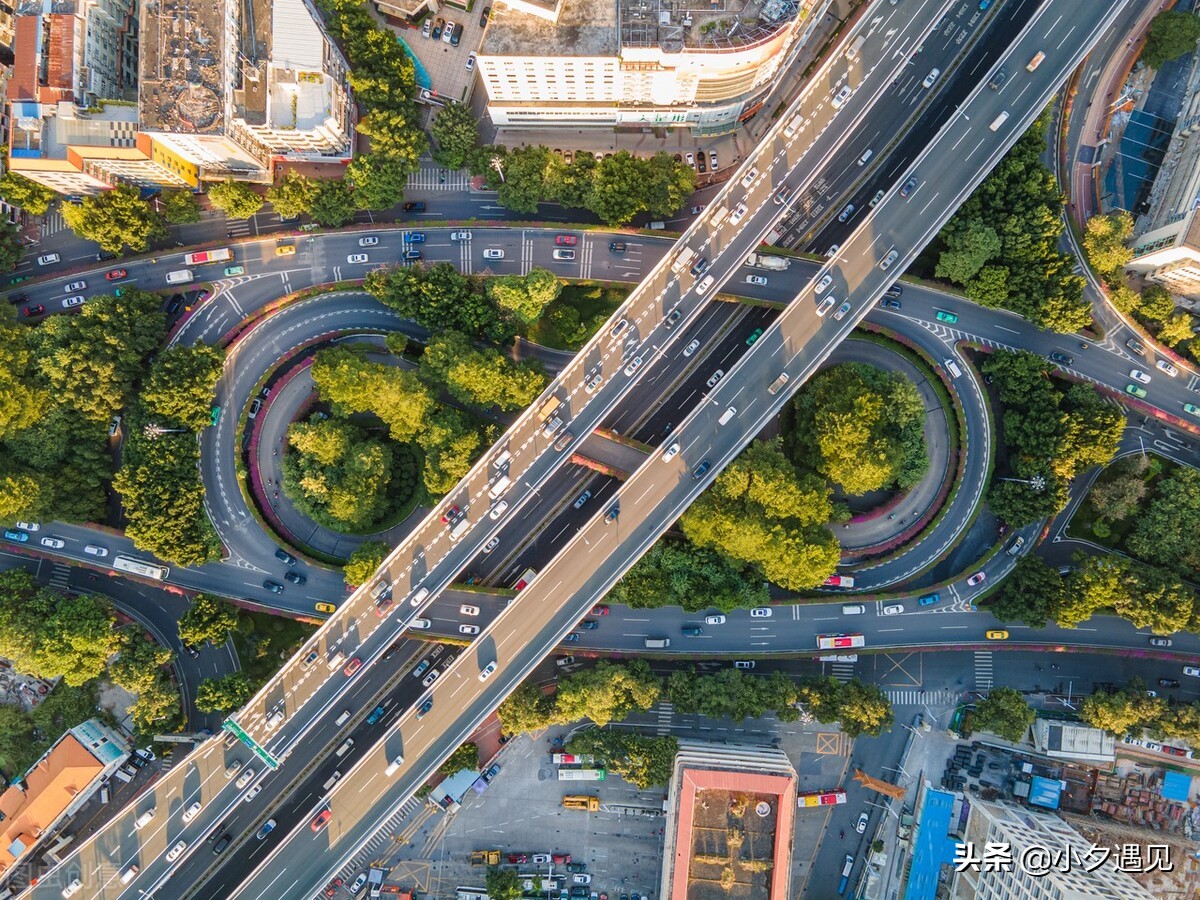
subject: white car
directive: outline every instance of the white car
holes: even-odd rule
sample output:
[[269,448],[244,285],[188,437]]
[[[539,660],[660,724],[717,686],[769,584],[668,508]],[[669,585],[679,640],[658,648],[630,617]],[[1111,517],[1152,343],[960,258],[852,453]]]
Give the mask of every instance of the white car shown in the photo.
[[430,671],[424,678],[422,681],[423,686],[428,687],[440,676],[440,670],[435,668]]
[[882,612],[883,615],[888,616],[895,615],[903,613],[904,609],[903,604],[892,604],[883,607]]
[[494,520],[499,519],[504,514],[508,507],[508,501],[502,500],[494,505],[489,512],[489,517]]
[[63,308],[71,308],[81,306],[85,301],[85,297],[81,295],[73,295],[75,296],[68,297],[63,300],[61,304]]
[[706,384],[708,388],[714,387],[720,380],[723,377],[724,373],[722,369],[717,369],[714,373],[707,381]]
[[767,618],[772,616],[772,609],[768,607],[756,607],[750,609],[750,617],[755,618]]
[[624,374],[627,376],[631,376],[637,372],[645,361],[641,355],[637,355],[628,363],[624,369]]
[[202,805],[199,801],[195,801],[182,815],[182,821],[186,823],[190,822],[201,811]]
[[741,182],[742,186],[748,188],[752,186],[759,173],[757,168],[752,168],[743,178]]
[[467,231],[457,231],[455,232],[451,232],[450,237],[451,241],[458,241],[465,242],[471,240],[471,232]]
[[497,260],[502,259],[506,256],[504,250],[496,248],[488,248],[483,251],[483,258]]
[[262,783],[256,785],[249,790],[244,798],[245,802],[250,802],[262,791]]
[[443,43],[450,44],[453,32],[456,26],[452,21],[447,21],[443,29],[442,36]]
[[423,630],[431,628],[431,620],[427,618],[414,618],[410,624],[410,627]]
[[1158,359],[1155,364],[1158,369],[1171,377],[1176,377],[1178,373],[1177,368],[1166,360]]
[[869,820],[869,813],[864,811],[859,816],[855,826],[856,832],[860,834],[864,833],[867,827]]
[[236,788],[240,790],[246,787],[253,778],[255,774],[254,770],[250,768],[246,768],[236,781]]
[[483,548],[483,553],[488,554],[494,551],[500,542],[500,536],[495,536]]
[[933,68],[924,79],[922,83],[923,88],[930,89],[940,76],[940,69],[936,68]]
[[75,291],[86,289],[87,285],[86,281],[81,280],[66,284],[63,289],[65,293],[69,294]]
[[167,862],[172,862],[180,856],[187,847],[186,841],[180,840],[171,848],[166,855]]
[[834,315],[834,319],[841,321],[851,308],[851,301],[846,299],[839,307]]
[[476,52],[473,51],[468,54],[468,57],[466,63],[466,69],[469,71],[473,70],[477,56]]
[[686,162],[689,166],[695,166],[695,158],[693,153],[689,151],[685,154],[685,158]]
[[700,341],[697,339],[693,339],[683,351],[683,357],[690,357],[700,347]]
[[347,263],[352,264],[366,264],[369,260],[369,255],[364,253],[360,253],[358,254],[352,254],[347,256]]
[[898,257],[898,250],[893,249],[886,255],[884,259],[880,261],[879,266],[881,269],[886,270],[895,262]]
[[[348,886],[347,890],[352,896],[358,893],[366,883],[368,879],[367,873],[360,873],[352,884]],[[450,23],[448,23],[447,28],[450,29]]]
[[40,530],[40,524],[36,522],[27,522],[19,521],[14,524],[16,528],[29,532],[36,532]]
[[1183,669],[1183,674],[1194,677],[1200,677],[1200,667],[1186,666]]
[[42,266],[53,264],[59,262],[61,259],[60,255],[56,253],[52,253],[37,257],[37,265]]
[[376,236],[366,236],[368,237],[363,237],[358,240],[358,246],[363,247],[369,247],[378,245],[380,239]]
[[481,671],[478,677],[481,682],[486,680],[497,670],[497,662],[493,660]]
[[816,310],[817,316],[822,317],[827,314],[837,301],[832,296],[828,296],[821,301]]
[[754,285],[766,285],[768,281],[767,277],[756,275],[747,275],[745,279],[747,283]]
[[676,441],[670,444],[663,453],[662,458],[663,461],[669,461],[675,457],[680,450],[680,443]]
[[831,273],[827,273],[817,284],[814,289],[814,293],[818,295],[822,294],[832,283],[833,277]]
[[65,541],[59,538],[53,537],[44,537],[40,539],[40,545],[53,549],[63,549],[65,546]]
[[975,586],[985,581],[986,577],[986,572],[981,571],[974,574],[967,579],[967,584],[970,586]]
[[1148,384],[1151,380],[1151,376],[1143,371],[1137,368],[1130,370],[1129,376],[1132,380],[1142,384]]
[[472,605],[465,604],[460,606],[460,614],[467,616],[475,617],[479,615],[480,611],[479,607]]
[[573,883],[583,885],[591,884],[591,875],[586,873],[575,873],[572,878]]
[[551,854],[540,853],[542,854],[533,854],[529,862],[535,865],[546,864],[550,864],[552,860]]
[[738,224],[748,211],[748,206],[744,203],[739,203],[730,216],[729,220],[731,224]]
[[459,633],[466,635],[478,635],[480,632],[480,628],[478,625],[466,624],[461,624],[459,627]]
[[725,615],[721,614],[715,614],[705,616],[705,624],[710,625],[718,625],[725,624],[727,620]]

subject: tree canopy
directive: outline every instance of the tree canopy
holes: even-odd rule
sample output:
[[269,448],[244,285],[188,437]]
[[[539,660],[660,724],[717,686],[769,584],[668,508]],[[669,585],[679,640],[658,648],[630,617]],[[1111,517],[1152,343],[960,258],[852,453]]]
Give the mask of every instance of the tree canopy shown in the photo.
[[1200,36],[1200,18],[1195,13],[1173,10],[1167,10],[1157,14],[1151,21],[1146,40],[1140,58],[1149,68],[1158,69],[1166,62],[1196,50],[1196,43]]
[[197,688],[194,702],[197,709],[202,712],[223,714],[239,708],[247,702],[254,693],[254,686],[244,672],[234,672],[226,675],[202,680]]
[[1174,570],[1181,575],[1193,575],[1200,570],[1200,471],[1187,466],[1179,466],[1170,474],[1157,482],[1149,502],[1140,510],[1127,541],[1128,550],[1142,560]]
[[533,402],[546,386],[548,379],[540,363],[536,361],[515,363],[495,348],[476,348],[466,336],[452,331],[446,331],[430,340],[421,358],[420,376],[429,383],[444,387],[455,400],[465,405],[481,408],[496,407],[502,410],[523,409]]
[[752,566],[739,564],[714,550],[698,547],[686,542],[662,538],[622,577],[607,595],[612,602],[636,608],[678,606],[689,612],[698,612],[709,609],[728,610],[765,605],[769,600],[769,594],[758,571]]
[[239,614],[237,607],[222,598],[206,594],[198,594],[193,597],[190,607],[180,619],[178,625],[180,640],[193,647],[210,641],[214,646],[224,643],[230,634],[238,628]]
[[264,206],[264,199],[252,186],[244,182],[228,179],[223,182],[216,183],[209,186],[207,193],[210,204],[215,208],[223,212],[229,219],[250,219]]
[[461,168],[466,162],[468,154],[474,149],[478,142],[478,127],[473,113],[465,105],[455,102],[450,102],[433,117],[429,130],[435,142],[433,157],[438,164],[453,169]]
[[382,541],[366,541],[353,551],[343,568],[343,574],[347,585],[351,587],[357,587],[367,582],[379,568],[392,548]]
[[403,317],[408,318],[436,333],[446,330],[460,331],[473,339],[481,338],[496,343],[506,343],[514,333],[511,327],[502,320],[495,305],[450,263],[438,263],[431,266],[383,267],[371,271],[365,280],[365,288],[380,301]]
[[209,424],[215,388],[222,374],[225,354],[221,348],[197,342],[193,347],[170,347],[158,354],[145,382],[141,396],[150,412],[166,421],[199,431]]
[[51,205],[59,196],[55,191],[16,172],[6,171],[0,181],[0,194],[8,204],[20,208],[30,215],[40,217],[46,215]]
[[123,184],[96,195],[85,197],[79,204],[65,204],[62,208],[62,216],[68,227],[80,237],[96,242],[107,253],[122,254],[127,246],[133,252],[145,252],[153,241],[165,238],[167,231],[165,223],[147,201],[141,199],[139,191],[133,186]]
[[1083,242],[1084,249],[1089,261],[1106,281],[1117,281],[1123,267],[1133,257],[1133,252],[1125,243],[1133,234],[1134,222],[1132,215],[1125,210],[1118,210],[1110,214],[1093,216],[1087,221]]
[[504,275],[491,278],[487,281],[487,292],[500,308],[527,325],[538,320],[547,306],[559,296],[563,284],[556,275],[541,267],[534,267],[525,275]]
[[970,726],[972,731],[986,731],[1012,742],[1020,742],[1036,718],[1036,712],[1029,706],[1021,692],[1012,688],[1002,687],[991,689],[987,698],[977,704],[970,717]]
[[61,675],[68,685],[80,686],[103,673],[108,657],[118,648],[114,614],[110,605],[100,598],[84,595],[65,595],[46,587],[38,587],[30,574],[21,568],[0,572],[0,655],[10,660],[16,670],[38,677],[52,679]]
[[678,740],[672,736],[652,737],[644,736],[632,731],[594,728],[578,732],[567,741],[565,748],[568,753],[593,755],[611,772],[643,791],[657,785],[665,785],[669,782],[679,747]]
[[159,199],[160,210],[166,222],[170,224],[188,224],[200,221],[201,215],[199,203],[196,196],[192,191],[184,189],[168,189],[161,192]]

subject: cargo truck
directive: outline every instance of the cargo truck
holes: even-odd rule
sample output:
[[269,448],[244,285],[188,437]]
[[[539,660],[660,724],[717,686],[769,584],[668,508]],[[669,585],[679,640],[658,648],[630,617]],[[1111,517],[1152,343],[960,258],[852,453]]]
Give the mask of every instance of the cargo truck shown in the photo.
[[495,849],[491,850],[479,850],[471,852],[471,865],[499,865],[500,861],[500,850]]
[[782,271],[790,268],[790,259],[777,256],[771,256],[756,252],[750,252],[746,260],[746,265],[776,271]]
[[599,811],[599,801],[597,797],[585,795],[568,795],[563,798],[563,808],[593,812]]
[[676,258],[672,263],[672,269],[675,273],[679,273],[688,268],[696,257],[695,252],[689,248],[684,247],[679,253]]
[[544,422],[554,414],[561,404],[561,401],[556,397],[552,397],[542,406],[538,413],[537,417],[539,422]]

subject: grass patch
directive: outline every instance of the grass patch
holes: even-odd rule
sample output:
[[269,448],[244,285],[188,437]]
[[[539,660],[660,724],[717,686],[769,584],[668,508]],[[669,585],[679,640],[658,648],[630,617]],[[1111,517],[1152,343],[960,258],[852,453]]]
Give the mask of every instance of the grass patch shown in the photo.
[[260,684],[274,674],[286,660],[296,653],[303,642],[316,630],[316,626],[285,617],[241,609],[239,617],[239,627],[232,637],[244,671],[253,683]]
[[633,287],[595,282],[566,283],[560,295],[546,310],[540,319],[525,334],[526,338],[544,346],[560,350],[578,350],[627,298]]

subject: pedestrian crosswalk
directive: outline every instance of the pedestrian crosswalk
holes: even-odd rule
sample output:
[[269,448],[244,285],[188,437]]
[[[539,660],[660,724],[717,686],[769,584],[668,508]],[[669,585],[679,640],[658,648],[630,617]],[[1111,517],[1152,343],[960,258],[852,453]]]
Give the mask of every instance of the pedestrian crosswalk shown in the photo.
[[958,694],[950,690],[923,691],[918,689],[908,690],[888,689],[885,693],[890,703],[894,706],[948,706],[956,703],[958,699]]
[[830,663],[829,671],[834,678],[846,684],[855,677],[855,663],[838,661]]
[[248,219],[227,219],[226,224],[228,236],[236,238],[249,236],[251,233],[251,221]]
[[[397,843],[407,843],[412,841],[420,827],[441,808],[433,804],[427,803],[413,795],[401,805],[358,851],[347,867],[348,871],[352,872],[360,868],[369,861],[377,858],[377,851]],[[405,829],[392,840],[392,836],[403,822],[418,811],[420,813],[411,821],[406,823]]]
[[66,225],[60,211],[56,208],[47,213],[41,220],[40,231],[40,237],[42,240],[53,235],[66,230]]
[[464,170],[448,170],[440,167],[423,165],[419,169],[408,176],[407,187],[411,189],[430,190],[467,191],[470,185],[470,174]]
[[672,704],[667,702],[659,703],[656,711],[657,721],[656,725],[658,736],[664,736],[669,734],[674,713],[674,708]]
[[60,591],[65,592],[69,590],[69,586],[70,568],[60,563],[54,563],[48,582],[50,587]]
[[993,655],[991,651],[979,651],[974,653],[975,661],[975,678],[976,690],[983,692],[990,691],[993,684]]

